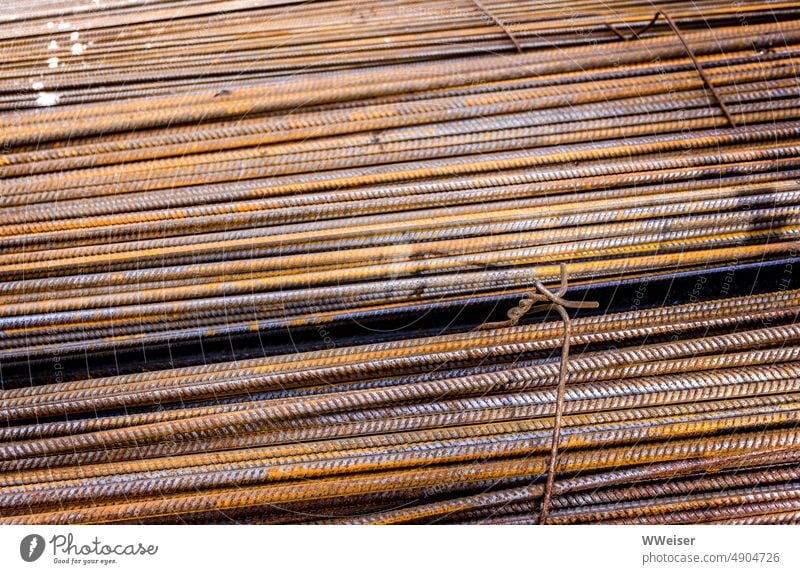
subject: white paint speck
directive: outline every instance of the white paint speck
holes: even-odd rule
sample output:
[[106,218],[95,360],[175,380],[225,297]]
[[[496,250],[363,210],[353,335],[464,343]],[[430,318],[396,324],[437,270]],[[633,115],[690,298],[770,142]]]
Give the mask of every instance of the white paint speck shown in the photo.
[[77,41],[79,38],[79,32],[76,31],[71,33],[70,38],[73,42]]
[[33,90],[39,91],[43,90],[44,86],[45,85],[41,82],[33,82],[31,86]]
[[58,43],[54,40],[52,40],[48,45],[48,49],[51,50],[57,50],[59,46],[58,47]]
[[80,43],[75,43],[71,48],[71,53],[74,55],[81,55],[84,51],[86,46]]
[[40,92],[36,101],[37,105],[42,106],[53,106],[57,104],[60,98],[59,94],[47,92]]
[[55,23],[51,21],[49,22],[47,22],[46,27],[48,29],[52,29],[55,27]]
[[152,44],[148,42],[148,43],[145,44],[145,49],[149,49],[148,50],[152,48]]
[[62,21],[58,23],[57,29],[62,31],[67,30],[74,28],[74,27],[71,23]]
[[52,57],[47,60],[48,66],[50,68],[57,68],[59,63],[59,58],[57,57]]

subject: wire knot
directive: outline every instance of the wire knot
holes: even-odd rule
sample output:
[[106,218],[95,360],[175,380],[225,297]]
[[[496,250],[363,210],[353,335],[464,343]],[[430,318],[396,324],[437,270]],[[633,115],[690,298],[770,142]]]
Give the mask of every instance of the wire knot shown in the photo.
[[561,308],[566,309],[595,309],[600,305],[595,301],[571,301],[563,298],[568,290],[568,274],[567,265],[562,263],[560,267],[560,275],[561,283],[558,291],[554,293],[539,280],[535,278],[533,283],[536,291],[524,294],[516,306],[507,312],[508,321],[488,322],[480,325],[474,330],[484,330],[516,326],[523,317],[529,313]]
[[567,264],[561,263],[560,268],[561,283],[559,290],[554,293],[542,284],[538,279],[534,280],[535,293],[526,293],[516,306],[507,312],[508,321],[483,324],[476,329],[503,328],[501,327],[515,326],[524,315],[532,311],[555,309],[560,315],[564,325],[564,331],[555,409],[550,456],[539,519],[539,524],[545,524],[548,518],[558,461],[560,435],[564,410],[566,381],[569,368],[568,360],[571,336],[571,324],[567,309],[592,309],[600,307],[597,301],[571,301],[564,299],[568,289],[568,275]]

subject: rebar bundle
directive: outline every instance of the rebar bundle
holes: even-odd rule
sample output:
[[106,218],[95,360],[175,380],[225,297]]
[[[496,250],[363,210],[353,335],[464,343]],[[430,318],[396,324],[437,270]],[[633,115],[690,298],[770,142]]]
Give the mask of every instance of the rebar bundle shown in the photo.
[[[249,522],[303,522],[311,520],[379,522],[535,519],[552,427],[560,357],[552,352],[559,347],[564,326],[557,321],[500,329],[48,385],[3,391],[2,416],[7,423],[0,448],[2,522],[12,523],[58,523],[221,519],[230,516]],[[550,522],[769,520],[774,511],[797,511],[798,408],[800,363],[800,327],[792,322],[800,307],[800,290],[781,293],[573,319],[569,344],[584,347],[569,363],[559,463]]]
[[[65,0],[17,0],[0,17],[4,61],[0,78],[0,523],[196,522],[287,523],[796,523],[800,514],[800,324],[800,290],[792,273],[800,250],[800,10],[793,2],[613,2],[531,3],[478,0],[360,2],[105,0],[88,5]],[[653,283],[646,304],[614,294]],[[315,329],[339,329],[345,336],[329,346]],[[387,333],[348,333],[382,320]],[[222,340],[233,349],[224,356],[205,351]],[[680,279],[699,286],[691,293],[674,289]],[[51,370],[64,359],[86,368]],[[737,278],[756,268],[752,284]],[[281,342],[268,353],[267,337]]]

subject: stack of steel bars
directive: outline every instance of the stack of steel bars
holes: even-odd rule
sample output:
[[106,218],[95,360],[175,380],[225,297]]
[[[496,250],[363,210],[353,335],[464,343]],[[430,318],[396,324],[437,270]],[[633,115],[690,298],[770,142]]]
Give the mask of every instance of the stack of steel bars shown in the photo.
[[[2,523],[47,523],[183,521],[307,522],[325,519],[344,522],[460,521],[532,521],[536,517],[552,430],[559,357],[550,354],[561,345],[562,323],[548,322],[517,327],[54,384],[4,391],[1,414],[9,423],[0,446]],[[574,319],[570,344],[586,348],[570,360],[559,471],[550,522],[597,522],[794,521],[800,514],[800,382],[800,325],[791,323],[800,308],[800,290],[780,293]],[[641,339],[669,335],[655,344]]]
[[[489,1],[99,0],[11,0],[0,21],[0,328],[0,523],[134,522],[365,523],[791,522],[800,520],[800,289],[792,273],[800,252],[800,13],[794,2],[519,2]],[[754,283],[714,277],[756,268]],[[616,293],[650,286],[646,304]],[[672,288],[681,276],[704,288],[690,293]],[[231,351],[220,356],[205,349],[228,341]],[[369,332],[370,322],[381,320],[389,331]],[[265,339],[282,341],[279,352],[270,352]],[[325,330],[349,333],[333,341]]]

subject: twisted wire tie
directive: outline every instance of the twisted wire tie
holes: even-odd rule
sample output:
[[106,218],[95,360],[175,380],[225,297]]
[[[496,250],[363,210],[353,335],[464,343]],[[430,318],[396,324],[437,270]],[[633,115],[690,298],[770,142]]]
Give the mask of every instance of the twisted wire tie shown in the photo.
[[518,53],[522,53],[522,48],[520,43],[507,25],[495,15],[479,0],[471,0],[479,10],[488,17],[499,27],[500,27],[513,43]]
[[560,263],[560,288],[555,294],[544,286],[538,279],[534,279],[535,293],[526,293],[515,308],[510,309],[507,313],[509,319],[505,321],[481,324],[476,330],[514,327],[526,313],[554,309],[559,313],[564,325],[564,333],[556,398],[556,405],[549,461],[539,518],[539,524],[545,524],[548,518],[558,461],[558,452],[564,408],[566,380],[569,367],[569,355],[571,332],[571,322],[566,309],[594,309],[600,307],[597,301],[571,301],[563,299],[568,290],[568,272],[566,263]]
[[732,128],[736,128],[737,125],[722,98],[719,94],[697,59],[693,51],[681,33],[673,19],[665,12],[662,10],[655,13],[654,17],[644,26],[627,37],[621,33],[610,23],[606,21],[605,26],[620,39],[626,42],[632,40],[639,39],[641,35],[652,27],[657,22],[659,17],[662,17],[681,42],[705,86],[714,98],[723,114]]

